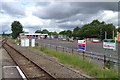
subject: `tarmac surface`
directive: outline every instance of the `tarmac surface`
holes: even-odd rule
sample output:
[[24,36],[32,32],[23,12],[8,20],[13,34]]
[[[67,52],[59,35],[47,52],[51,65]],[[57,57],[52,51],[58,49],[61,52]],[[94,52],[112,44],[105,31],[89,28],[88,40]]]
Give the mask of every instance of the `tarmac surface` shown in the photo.
[[[86,51],[91,52],[95,54],[103,55],[110,56],[116,58],[118,58],[118,43],[116,46],[116,51],[108,50],[104,50],[103,47],[103,43],[87,43],[86,46]],[[78,49],[78,43],[76,42],[72,42],[57,40],[53,40],[43,39],[39,39],[35,41],[40,44],[45,44],[43,43],[48,44],[49,44],[57,46],[61,46],[67,48],[74,49]]]

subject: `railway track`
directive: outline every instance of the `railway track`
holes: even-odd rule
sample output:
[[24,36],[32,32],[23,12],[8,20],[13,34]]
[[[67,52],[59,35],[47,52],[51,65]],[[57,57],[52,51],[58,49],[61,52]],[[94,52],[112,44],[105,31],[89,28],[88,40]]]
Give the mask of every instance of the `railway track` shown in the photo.
[[7,39],[5,39],[2,41],[3,45],[2,44],[3,47],[7,52],[16,64],[16,65],[20,67],[20,68],[24,74],[27,80],[34,79],[43,79],[56,80],[54,76],[53,76],[38,65],[36,63],[25,56],[17,50],[8,44],[6,43]]
[[[45,58],[46,59],[47,59],[52,62],[59,65],[59,66],[67,68],[69,70],[82,76],[83,79],[88,80],[92,80],[93,77],[88,76],[84,74],[80,73],[76,70],[65,65],[55,61],[50,58],[49,58],[44,55],[37,54],[37,55]],[[96,80],[96,79],[95,78],[95,80]]]
[[[24,62],[28,62],[29,63],[33,62],[33,63],[37,63],[36,65],[38,66],[37,64],[39,63],[36,60],[32,59],[32,57],[30,58],[28,55],[27,57],[25,56],[22,53],[24,53],[24,49],[23,49],[23,52],[21,51],[21,52],[17,51],[18,50],[17,48],[15,49],[15,47],[13,48],[14,50],[12,51],[12,54],[10,53],[10,51],[8,51],[9,53],[11,54],[12,57],[14,58],[15,56],[18,56],[16,59],[18,60],[24,60],[21,58],[21,59],[19,59],[19,56],[17,55],[15,55],[19,53],[21,55],[23,56],[26,57],[28,61],[24,61],[22,62],[23,64],[18,64],[18,66],[20,66],[20,69],[22,69],[23,73],[25,73],[25,76],[27,77],[27,79],[31,78],[31,76],[29,77],[29,75],[27,74],[28,72],[25,71],[24,68],[22,68],[24,65],[23,66]],[[66,70],[68,70],[69,73],[69,71],[75,74],[77,74],[82,77],[76,77],[76,80],[78,78],[78,79],[81,78],[81,79],[83,78],[87,80],[91,80],[92,77],[83,74],[78,72],[78,71],[75,70],[75,69],[72,69],[72,68],[68,67],[49,58],[50,58],[43,55],[38,55],[38,56],[41,56],[42,58],[45,58],[46,60],[48,60],[54,64],[56,64],[56,65],[61,66],[61,69],[63,69],[66,68]],[[59,80],[59,78],[56,77],[55,75],[51,73],[52,75],[54,75],[55,77],[52,76],[52,78],[49,79],[56,80],[56,79]],[[9,44],[5,43],[3,46],[6,46],[9,47],[9,48],[13,46],[10,46]],[[14,54],[13,51],[15,50],[16,51],[18,52]],[[35,76],[33,75],[33,78],[36,78],[37,76]],[[45,68],[41,64],[41,67]],[[10,50],[7,48],[8,50]],[[34,51],[32,53],[34,53]],[[28,59],[27,57],[29,57]],[[20,65],[22,65],[22,67]],[[44,71],[47,72],[47,71]],[[31,60],[33,60],[31,61]],[[20,63],[18,62],[18,63]],[[28,65],[30,65],[28,64]],[[50,71],[48,70],[48,71]],[[29,73],[31,73],[29,72]],[[16,49],[17,49],[17,50]],[[25,52],[26,52],[26,51]],[[12,55],[13,55],[13,56]],[[37,56],[37,55],[36,55]],[[31,59],[31,60],[30,60]],[[27,63],[26,63],[27,64]],[[27,67],[27,66],[26,66]],[[33,73],[33,72],[32,72]],[[49,74],[49,73],[48,74]],[[57,73],[58,74],[58,73]],[[72,76],[71,77],[72,77]]]

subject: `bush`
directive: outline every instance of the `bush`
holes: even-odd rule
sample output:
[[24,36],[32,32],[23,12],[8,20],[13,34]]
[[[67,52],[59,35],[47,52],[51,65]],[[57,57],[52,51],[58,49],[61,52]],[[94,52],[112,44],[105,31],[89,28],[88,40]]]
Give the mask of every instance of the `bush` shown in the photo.
[[105,65],[108,69],[113,68],[114,64],[112,63],[110,59],[108,59],[105,64]]

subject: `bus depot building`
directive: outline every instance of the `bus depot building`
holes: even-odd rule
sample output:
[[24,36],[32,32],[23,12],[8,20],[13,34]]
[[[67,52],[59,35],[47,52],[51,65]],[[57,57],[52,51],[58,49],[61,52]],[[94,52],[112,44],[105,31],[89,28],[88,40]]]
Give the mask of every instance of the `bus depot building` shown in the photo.
[[43,39],[47,38],[48,34],[35,33],[32,34],[28,33],[20,33],[19,36],[19,38],[23,38],[34,39]]

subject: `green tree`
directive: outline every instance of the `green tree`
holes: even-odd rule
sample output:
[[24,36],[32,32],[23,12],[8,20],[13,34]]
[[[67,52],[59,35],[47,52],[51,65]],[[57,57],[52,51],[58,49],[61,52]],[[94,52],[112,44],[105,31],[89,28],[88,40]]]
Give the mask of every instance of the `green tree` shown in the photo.
[[60,32],[59,33],[59,34],[64,35],[66,35],[66,31],[65,30]]
[[104,39],[105,37],[105,32],[107,32],[107,38],[110,39],[112,38],[113,31],[114,29],[114,33],[115,35],[113,36],[116,36],[116,29],[114,25],[112,24],[107,24],[103,21],[104,22],[100,22],[97,20],[93,20],[91,23],[83,25],[83,26],[80,31],[81,31],[80,35],[79,36],[83,38],[99,38]]
[[78,26],[74,28],[73,33],[74,38],[75,37],[79,37],[79,35],[80,31],[79,33],[80,29]]
[[48,30],[46,29],[42,30],[43,31],[39,30],[36,30],[35,33],[47,34],[49,34],[50,35]]
[[56,35],[56,37],[58,37],[58,33],[55,31],[53,32],[49,32],[49,35]]
[[61,35],[67,35],[68,37],[72,37],[72,31],[70,30],[65,31],[67,30],[65,30],[58,33]]
[[49,32],[50,35],[54,35],[58,36],[58,34],[55,30],[54,32]]
[[120,32],[120,27],[119,28],[118,26],[117,31]]
[[42,31],[40,30],[36,30],[35,33],[42,33]]
[[71,38],[72,36],[72,31],[71,30],[67,30],[66,33],[67,36]]
[[3,32],[2,36],[6,35],[5,34],[5,32]]
[[13,39],[18,38],[16,37],[20,35],[19,34],[23,32],[23,28],[20,22],[18,21],[14,21],[11,25],[12,34],[12,38],[15,38]]
[[117,30],[116,27],[112,24],[104,24],[106,25],[102,26],[102,39],[106,38],[105,37],[105,32],[107,32],[107,39],[112,39],[113,37],[113,30],[114,32],[114,38],[117,34]]
[[49,31],[46,29],[45,29],[41,32],[44,34],[49,34]]

